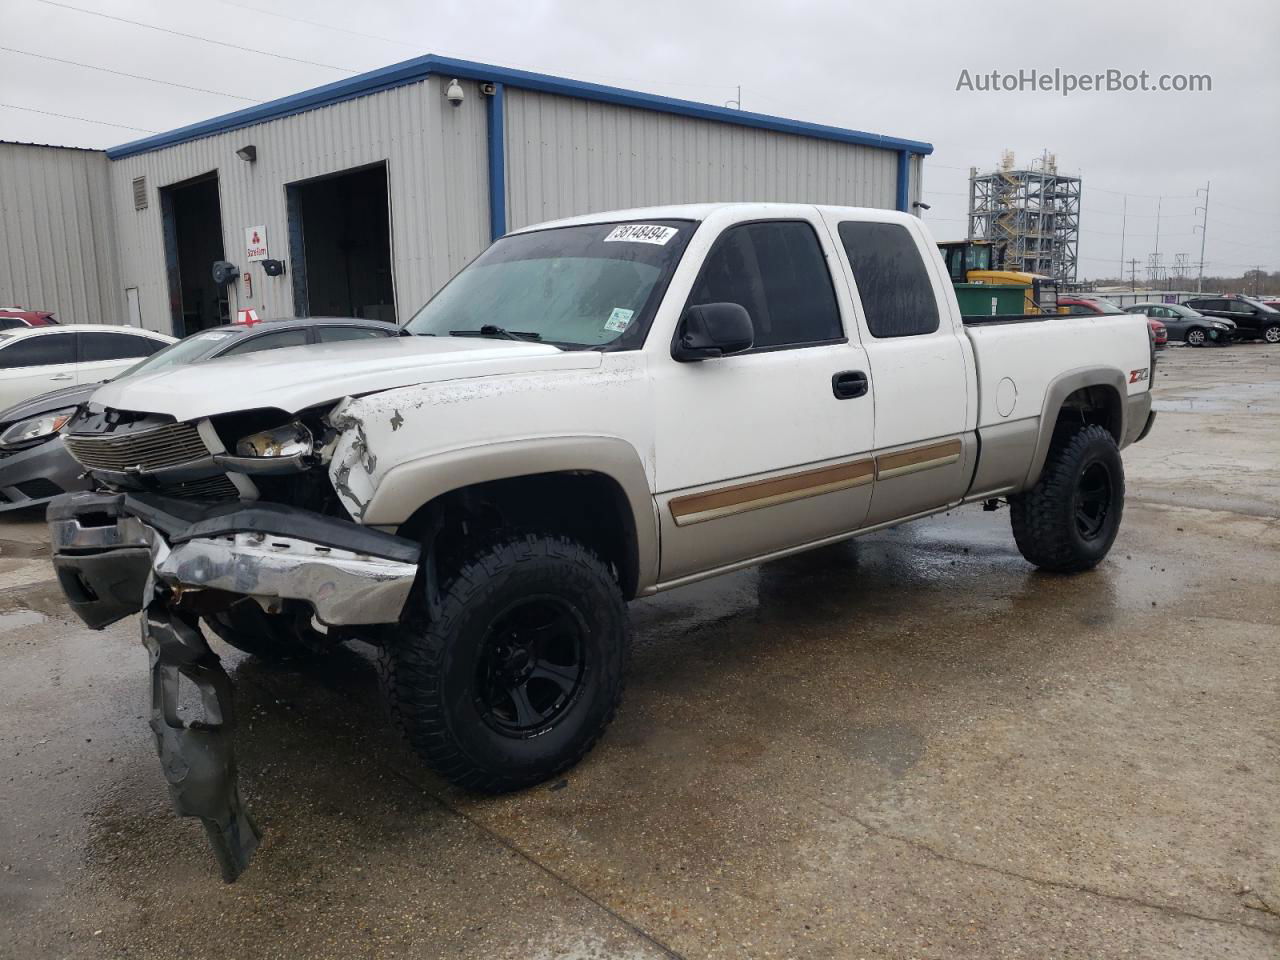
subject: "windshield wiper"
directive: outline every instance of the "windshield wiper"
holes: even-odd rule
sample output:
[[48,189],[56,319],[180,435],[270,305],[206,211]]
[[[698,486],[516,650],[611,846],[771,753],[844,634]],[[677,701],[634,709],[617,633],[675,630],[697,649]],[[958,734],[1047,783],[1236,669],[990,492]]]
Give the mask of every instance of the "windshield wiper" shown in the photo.
[[449,336],[472,336],[501,338],[525,342],[537,342],[542,340],[541,334],[533,332],[510,331],[502,327],[490,324],[484,324],[477,330],[449,330]]

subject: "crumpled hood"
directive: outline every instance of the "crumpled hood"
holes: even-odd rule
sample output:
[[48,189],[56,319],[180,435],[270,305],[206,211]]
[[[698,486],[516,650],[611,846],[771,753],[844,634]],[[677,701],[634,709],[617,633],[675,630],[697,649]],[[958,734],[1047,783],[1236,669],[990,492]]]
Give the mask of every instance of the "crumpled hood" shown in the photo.
[[285,348],[199,362],[107,383],[93,394],[91,404],[123,410],[167,414],[181,421],[242,410],[276,408],[291,413],[337,399],[422,383],[537,371],[592,369],[602,362],[598,351],[563,351],[549,345],[493,339],[413,336],[377,340],[353,341]]

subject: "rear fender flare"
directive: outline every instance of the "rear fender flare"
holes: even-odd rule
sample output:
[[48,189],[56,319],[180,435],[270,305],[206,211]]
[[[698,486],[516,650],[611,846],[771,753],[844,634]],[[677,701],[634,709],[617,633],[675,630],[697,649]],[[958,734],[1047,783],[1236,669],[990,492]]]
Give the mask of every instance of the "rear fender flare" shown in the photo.
[[1029,489],[1038,481],[1049,453],[1058,417],[1067,398],[1078,390],[1090,387],[1104,387],[1114,392],[1115,412],[1118,429],[1115,433],[1117,444],[1121,444],[1128,435],[1127,380],[1122,372],[1113,368],[1097,367],[1075,369],[1061,374],[1050,381],[1046,391],[1041,414],[1035,451],[1022,489]]

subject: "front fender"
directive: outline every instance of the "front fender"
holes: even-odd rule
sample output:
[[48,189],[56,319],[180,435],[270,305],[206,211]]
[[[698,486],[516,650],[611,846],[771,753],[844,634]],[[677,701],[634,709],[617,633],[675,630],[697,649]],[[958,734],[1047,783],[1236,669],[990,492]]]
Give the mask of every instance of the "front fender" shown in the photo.
[[336,449],[330,469],[340,496],[362,523],[386,527],[403,525],[420,507],[451,491],[484,482],[553,473],[596,473],[612,479],[623,493],[633,522],[637,556],[637,593],[657,583],[659,548],[657,512],[642,460],[633,446],[620,438],[601,436],[542,437],[482,444],[434,453],[387,468],[375,486],[361,457],[367,458],[357,431],[349,428]]

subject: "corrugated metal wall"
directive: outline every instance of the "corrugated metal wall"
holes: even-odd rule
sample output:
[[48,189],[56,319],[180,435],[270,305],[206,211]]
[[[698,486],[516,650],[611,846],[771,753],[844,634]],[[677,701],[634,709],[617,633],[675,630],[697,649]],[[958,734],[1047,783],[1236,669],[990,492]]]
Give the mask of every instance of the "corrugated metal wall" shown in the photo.
[[[272,258],[290,260],[286,185],[380,162],[387,163],[392,223],[392,253],[398,315],[404,319],[489,242],[486,103],[476,83],[464,82],[465,102],[453,107],[442,94],[448,77],[432,78],[287,117],[112,162],[110,178],[121,271],[115,299],[128,287],[138,287],[143,325],[162,331],[172,330],[159,188],[213,172],[218,173],[225,257],[253,275],[253,295],[247,298],[240,283],[233,288],[231,308],[254,306],[265,316],[294,315],[291,276],[270,278],[244,258],[244,228],[265,223]],[[507,87],[505,101],[506,193],[508,228],[596,210],[707,200],[767,200],[893,207],[896,201],[897,152]],[[134,212],[132,180],[146,176],[148,208]],[[241,162],[234,152],[249,143],[257,148],[256,163]],[[912,200],[919,196],[920,160],[912,160]]]
[[680,202],[741,201],[809,202],[893,208],[896,198],[897,152],[738,126],[719,122],[508,88],[506,99],[507,196],[508,226],[513,229],[540,221],[601,210]]
[[119,286],[109,183],[109,162],[103,152],[0,142],[0,303],[54,311],[63,323],[124,323],[124,298]]
[[[253,275],[253,297],[246,297],[239,283],[232,294],[232,308],[255,306],[264,317],[294,315],[291,277],[267,278],[258,264],[246,264],[243,229],[265,223],[270,256],[289,261],[289,241],[285,185],[381,162],[387,163],[392,225],[392,253],[398,315],[406,318],[488,241],[485,107],[475,85],[469,85],[467,102],[455,109],[443,98],[438,77],[288,117],[112,162],[111,183],[117,215],[122,287],[138,286],[143,322],[149,329],[171,330],[159,188],[215,171],[219,174],[224,256]],[[140,175],[147,177],[148,209],[134,212],[131,181]],[[251,164],[234,156],[237,149],[249,143],[257,148],[257,161]]]

